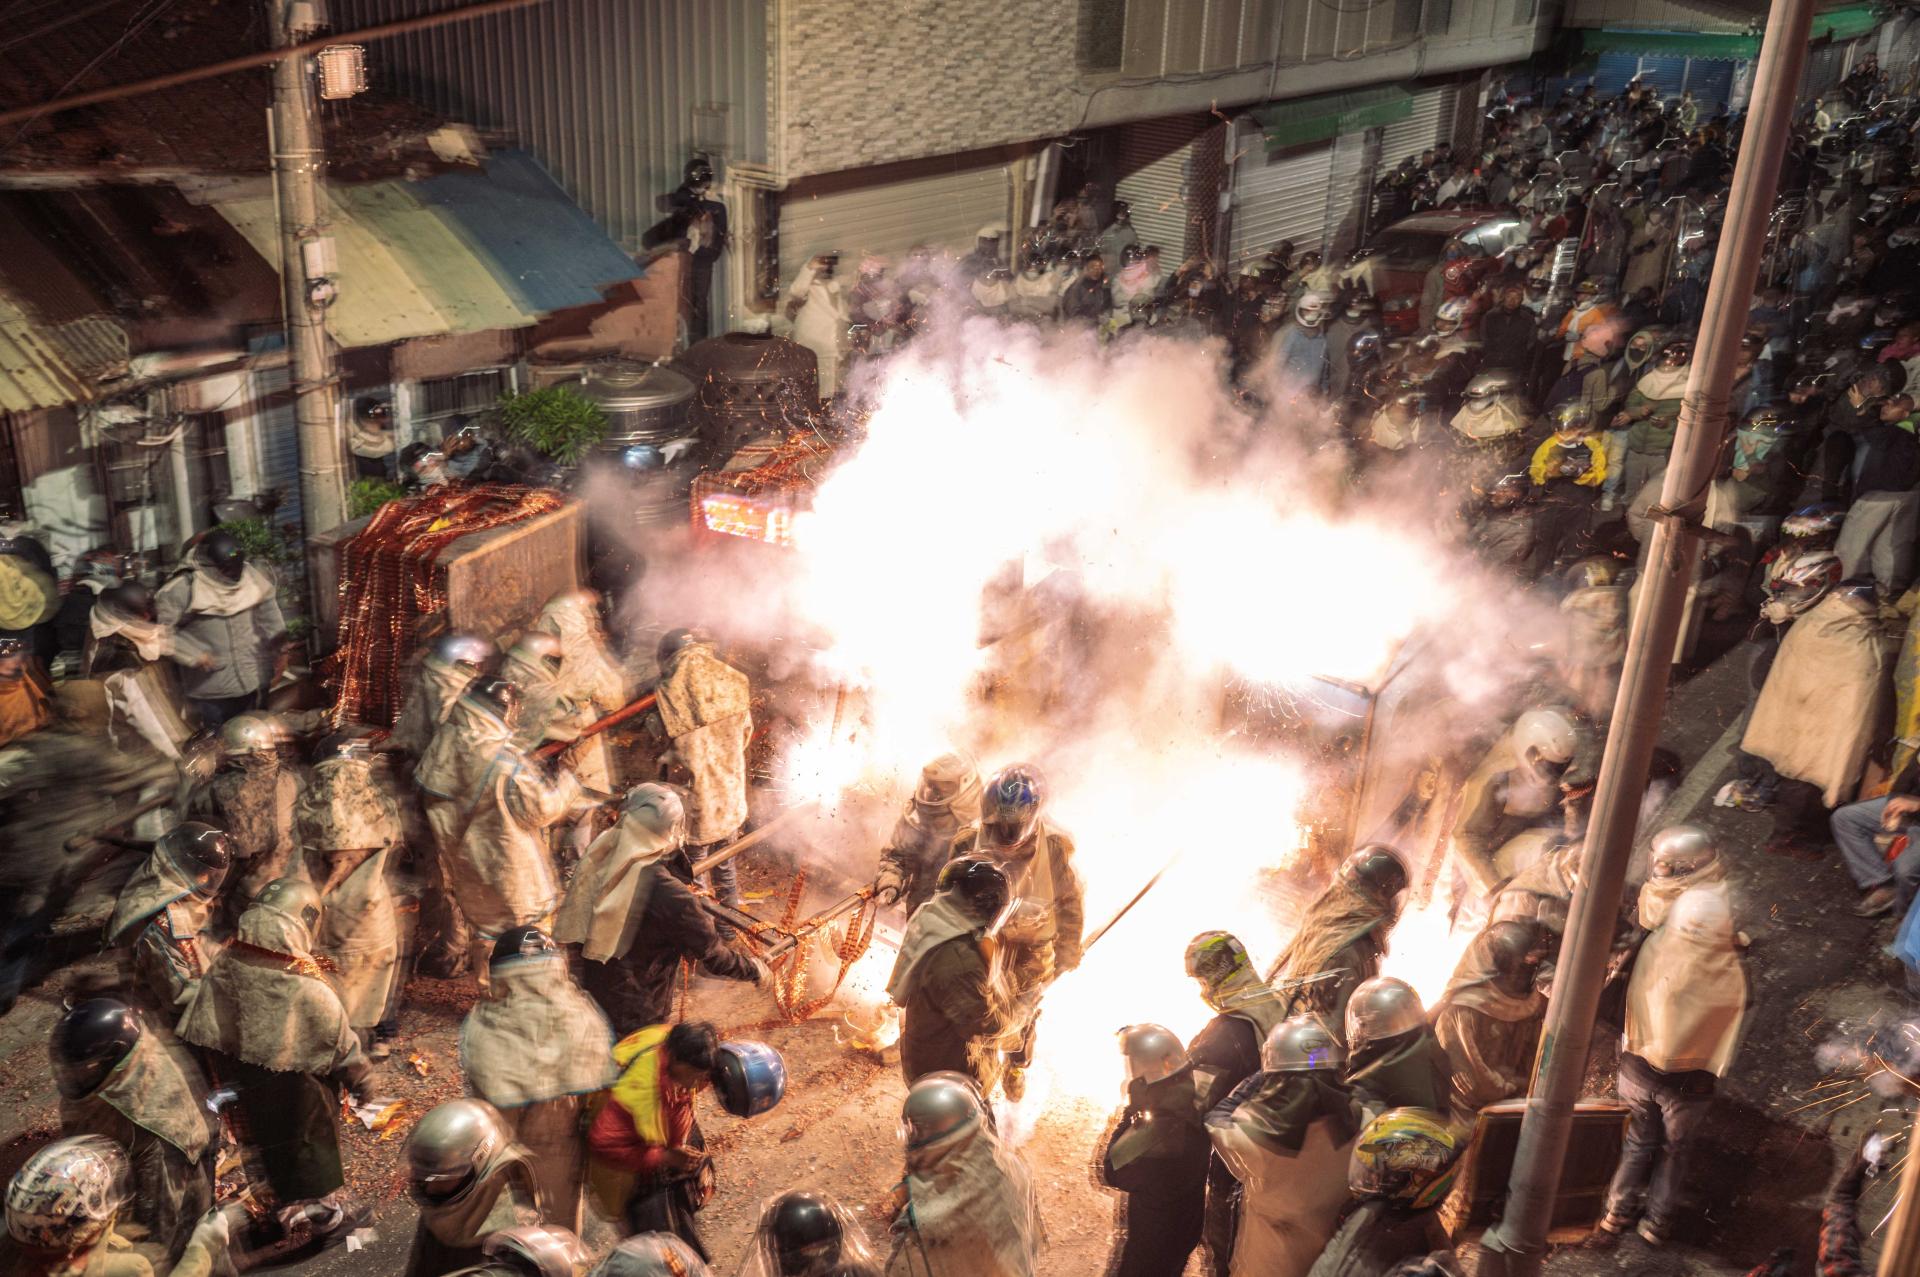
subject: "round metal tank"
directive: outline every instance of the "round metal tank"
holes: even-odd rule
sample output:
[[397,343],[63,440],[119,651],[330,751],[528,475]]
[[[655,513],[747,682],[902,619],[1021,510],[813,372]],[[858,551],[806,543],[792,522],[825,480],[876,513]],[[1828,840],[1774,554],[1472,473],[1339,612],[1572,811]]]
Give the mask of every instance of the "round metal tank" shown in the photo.
[[657,445],[690,435],[689,412],[696,389],[691,379],[668,367],[628,360],[607,360],[585,365],[575,386],[582,394],[598,403],[608,417],[608,433],[599,448],[614,452],[635,445]]
[[677,358],[674,365],[691,378],[695,388],[694,423],[702,439],[724,459],[752,438],[784,430],[820,407],[818,361],[811,350],[787,339],[765,334],[731,332],[695,343]]

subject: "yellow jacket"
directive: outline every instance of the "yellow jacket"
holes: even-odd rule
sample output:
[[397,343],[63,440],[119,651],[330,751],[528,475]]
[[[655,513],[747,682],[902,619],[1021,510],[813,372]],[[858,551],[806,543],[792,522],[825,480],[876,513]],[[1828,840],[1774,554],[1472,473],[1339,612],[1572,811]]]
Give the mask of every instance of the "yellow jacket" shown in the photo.
[[[1529,470],[1532,481],[1536,486],[1544,486],[1553,481],[1564,477],[1557,472],[1564,455],[1575,450],[1562,443],[1557,435],[1549,435],[1533,453]],[[1580,486],[1598,487],[1605,481],[1608,465],[1603,436],[1590,433],[1582,438],[1579,445],[1584,447],[1589,454],[1586,468],[1573,481]]]

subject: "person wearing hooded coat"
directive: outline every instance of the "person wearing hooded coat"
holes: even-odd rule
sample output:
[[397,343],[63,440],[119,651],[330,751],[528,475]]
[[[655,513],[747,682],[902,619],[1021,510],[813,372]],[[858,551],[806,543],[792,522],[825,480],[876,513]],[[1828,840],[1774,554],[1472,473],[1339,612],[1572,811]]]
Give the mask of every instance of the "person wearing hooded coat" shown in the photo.
[[938,874],[947,860],[955,836],[979,820],[981,803],[981,780],[972,760],[959,753],[946,753],[926,764],[914,791],[883,850],[875,884],[875,900],[883,906],[904,899],[906,915],[910,918],[934,896]]
[[1547,1001],[1534,985],[1538,953],[1542,946],[1539,928],[1531,922],[1505,921],[1492,923],[1474,939],[1456,967],[1447,990],[1433,1012],[1434,1031],[1449,1060],[1452,1092],[1451,1110],[1466,1117],[1493,1103],[1527,1092]]
[[[688,855],[693,861],[736,836],[748,817],[746,749],[752,733],[751,687],[747,676],[724,661],[713,644],[690,631],[670,631],[661,641],[656,717],[662,733],[671,741],[670,756],[691,774],[691,803],[686,810]],[[710,881],[716,898],[725,905],[738,903],[736,866],[729,862],[713,869]]]
[[[1188,945],[1185,966],[1200,984],[1204,1001],[1216,1014],[1187,1045],[1194,1069],[1197,1105],[1202,1113],[1213,1111],[1242,1082],[1260,1071],[1261,1046],[1288,1014],[1284,1000],[1260,977],[1242,942],[1227,931],[1200,932]],[[1217,1151],[1209,1161],[1203,1235],[1207,1253],[1207,1271],[1214,1277],[1228,1277],[1242,1198],[1240,1184]]]
[[[964,1079],[930,1075],[913,1085],[904,1107],[905,1176],[894,1197],[901,1207],[892,1225],[896,1243],[885,1269],[887,1277],[1035,1277],[1037,1255],[1045,1237],[1030,1172],[1017,1150],[999,1136],[977,1095]],[[944,1087],[971,1097],[967,1114],[956,1122],[925,1127],[914,1120],[917,1097]]]
[[661,784],[636,785],[625,798],[618,821],[590,845],[555,919],[554,939],[577,949],[583,960],[579,979],[621,1037],[672,1019],[674,983],[684,959],[719,978],[764,984],[769,977],[765,964],[723,942],[711,918],[676,871],[674,862],[682,847],[686,814],[676,790]]
[[[147,1030],[137,1009],[113,999],[78,1002],[56,1026],[51,1044],[62,1135],[98,1135],[112,1140],[126,1152],[132,1174],[132,1221],[145,1228],[147,1243],[162,1266],[179,1258],[201,1217],[212,1207],[217,1140],[203,1075],[190,1053],[162,1032]],[[93,1052],[84,1062],[69,1058],[83,1051],[82,1039],[104,1028],[112,1029],[113,1047]]]
[[1767,847],[1778,852],[1790,851],[1796,839],[1825,833],[1826,812],[1853,798],[1872,745],[1888,736],[1893,706],[1891,639],[1883,633],[1870,583],[1853,589],[1843,582],[1797,620],[1783,638],[1752,711],[1739,749],[1766,764],[1783,779],[1775,801],[1774,830]]
[[462,1022],[459,1039],[461,1065],[470,1091],[498,1109],[513,1138],[530,1153],[547,1222],[578,1232],[586,1163],[585,1124],[588,1097],[609,1087],[615,1075],[612,1063],[613,1033],[603,1012],[570,976],[566,955],[537,927],[512,930],[497,941],[490,966],[488,989]]
[[281,746],[287,735],[287,724],[274,715],[244,714],[232,716],[221,728],[221,759],[213,775],[187,790],[183,814],[188,819],[201,821],[226,831],[232,839],[235,864],[226,894],[230,917],[236,917],[268,883],[297,871],[293,814],[302,789],[301,773],[284,758]]
[[197,836],[216,846],[206,851],[207,859],[231,858],[230,844],[213,827],[189,821],[160,839],[123,886],[106,929],[106,944],[119,952],[121,985],[160,1016],[161,1023],[170,1023],[191,1001],[196,988],[221,948],[211,929],[227,869],[183,863],[177,854],[180,836]]
[[1347,1196],[1345,1168],[1360,1128],[1355,1102],[1340,1077],[1345,1055],[1327,1029],[1313,1016],[1300,1015],[1281,1023],[1262,1046],[1262,1071],[1246,1079],[1207,1114],[1206,1125],[1215,1149],[1244,1188],[1243,1206],[1230,1271],[1233,1277],[1305,1277],[1337,1227]]
[[962,860],[940,878],[944,885],[909,919],[885,992],[903,1012],[900,1045],[902,1074],[909,1085],[931,1072],[963,1073],[985,1090],[993,1079],[984,1064],[991,1052],[984,1047],[1008,1029],[1008,1018],[993,988],[985,934],[1010,897],[1006,875],[989,861]]
[[141,585],[129,582],[102,590],[87,614],[88,634],[81,657],[86,677],[103,681],[111,710],[110,732],[128,748],[137,739],[169,759],[179,760],[182,747],[192,734],[171,662],[163,658],[188,648],[191,641],[160,625],[154,618],[152,595]]
[[317,892],[302,879],[283,879],[271,884],[241,917],[234,938],[211,965],[176,1029],[180,1040],[203,1050],[214,1083],[236,1089],[236,1121],[256,1153],[279,1206],[337,1197],[345,1183],[339,1140],[339,1090],[344,1086],[358,1101],[369,1099],[371,1066],[311,945],[321,914]]
[[363,745],[350,744],[316,764],[294,811],[295,835],[304,852],[304,873],[320,893],[324,915],[314,935],[314,951],[334,966],[332,978],[351,1023],[371,1059],[385,1058],[395,1021],[400,937],[398,914],[387,874],[389,855],[403,840],[400,812],[388,786],[375,774],[376,763]]
[[[1387,936],[1397,916],[1394,900],[1381,898],[1365,879],[1343,872],[1310,905],[1291,941],[1267,974],[1267,981],[1275,987],[1290,1015],[1312,1012],[1324,1016],[1329,1026],[1343,1026],[1347,1004],[1355,987],[1377,975],[1387,947]],[[1331,979],[1312,980],[1333,973]]]
[[1626,1024],[1617,1076],[1619,1096],[1631,1109],[1625,1148],[1608,1191],[1603,1229],[1618,1235],[1638,1218],[1640,1235],[1655,1246],[1669,1237],[1683,1203],[1691,1147],[1711,1106],[1718,1079],[1725,1076],[1737,1050],[1748,1001],[1748,989],[1726,890],[1698,887],[1681,893],[1641,948],[1628,986]]
[[[420,1210],[403,1277],[445,1277],[482,1263],[486,1238],[500,1231],[539,1223],[542,1208],[535,1168],[527,1150],[511,1137],[500,1114],[483,1101],[463,1099],[446,1102],[429,1111],[409,1134],[408,1155],[412,1194]],[[452,1192],[436,1194],[423,1179],[456,1178]]]
[[514,741],[519,691],[503,680],[481,678],[463,692],[415,770],[415,784],[424,796],[426,815],[437,844],[443,876],[471,932],[473,961],[483,964],[495,939],[511,928],[545,923],[558,903],[560,888],[543,830],[576,814],[584,805],[582,787],[565,769],[550,778],[544,767]]
[[[1347,1027],[1349,1053],[1346,1081],[1363,1115],[1370,1119],[1392,1109],[1416,1108],[1445,1114],[1450,1098],[1448,1057],[1423,1015],[1419,1024],[1397,1033],[1369,1037],[1359,1016],[1354,1013],[1355,1003],[1350,1000]],[[1356,997],[1364,1001],[1377,985],[1397,985],[1411,1012],[1419,1012],[1419,997],[1410,987],[1391,977],[1377,977],[1356,989]]]
[[1690,373],[1691,343],[1674,343],[1662,350],[1653,367],[1643,373],[1610,424],[1610,431],[1626,430],[1626,448],[1621,457],[1622,478],[1618,491],[1620,499],[1630,503],[1645,485],[1667,465],[1675,439],[1680,411]]
[[277,670],[279,648],[287,633],[273,578],[262,567],[249,561],[233,535],[216,529],[194,546],[180,570],[162,585],[155,598],[156,620],[189,642],[170,653],[180,665],[185,694],[207,727],[217,727],[234,715],[261,707]]
[[[563,653],[558,690],[594,720],[623,708],[633,696],[633,680],[613,654],[600,620],[600,597],[591,590],[577,589],[559,593],[547,602],[530,629],[551,634],[560,640]],[[614,760],[607,736],[599,734],[574,743],[568,751],[572,769],[584,786],[603,792],[616,792]]]

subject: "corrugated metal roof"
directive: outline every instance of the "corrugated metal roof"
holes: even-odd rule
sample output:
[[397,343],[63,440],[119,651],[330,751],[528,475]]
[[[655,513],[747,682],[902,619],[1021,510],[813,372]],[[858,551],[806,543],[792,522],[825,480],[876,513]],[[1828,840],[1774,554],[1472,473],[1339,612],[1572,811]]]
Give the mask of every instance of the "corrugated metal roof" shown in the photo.
[[[449,333],[455,328],[414,279],[401,257],[389,249],[370,223],[362,223],[332,200],[327,200],[326,231],[334,240],[338,265],[338,297],[327,313],[327,328],[337,342],[349,348],[384,345],[404,339]],[[276,270],[280,256],[275,203],[270,195],[219,201],[215,206]]]
[[[378,346],[409,338],[530,326],[549,312],[601,301],[603,287],[643,273],[525,152],[506,152],[489,159],[484,172],[445,174],[418,182],[394,180],[327,188],[327,232],[336,244],[338,297],[328,312],[328,329],[346,347]],[[214,205],[270,264],[279,262],[276,204],[268,194],[250,193]]]
[[495,279],[508,290],[520,306],[536,315],[601,301],[604,287],[641,276],[642,271],[590,216],[576,204],[536,160],[526,151],[512,150],[491,154],[482,173],[448,172],[409,185],[409,189],[439,214],[474,254],[491,265]]
[[33,321],[25,311],[4,295],[0,295],[0,410],[17,412],[57,406],[93,398],[93,385],[61,348],[56,335]]
[[[511,282],[497,266],[475,252],[472,244],[434,208],[422,202],[417,184],[390,181],[329,188],[329,196],[359,224],[369,230],[403,263],[409,275],[454,332],[524,327],[537,321],[540,311],[520,306],[508,290]],[[532,222],[529,233],[542,237],[547,228]]]

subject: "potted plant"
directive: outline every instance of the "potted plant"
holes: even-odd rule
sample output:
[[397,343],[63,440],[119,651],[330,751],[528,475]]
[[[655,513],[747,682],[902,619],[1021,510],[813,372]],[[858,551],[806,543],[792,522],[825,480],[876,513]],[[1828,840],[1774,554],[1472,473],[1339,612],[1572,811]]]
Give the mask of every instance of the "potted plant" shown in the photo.
[[525,445],[563,467],[575,465],[585,452],[604,438],[609,427],[606,415],[595,401],[566,386],[552,386],[504,396],[498,406],[502,428],[509,439]]

